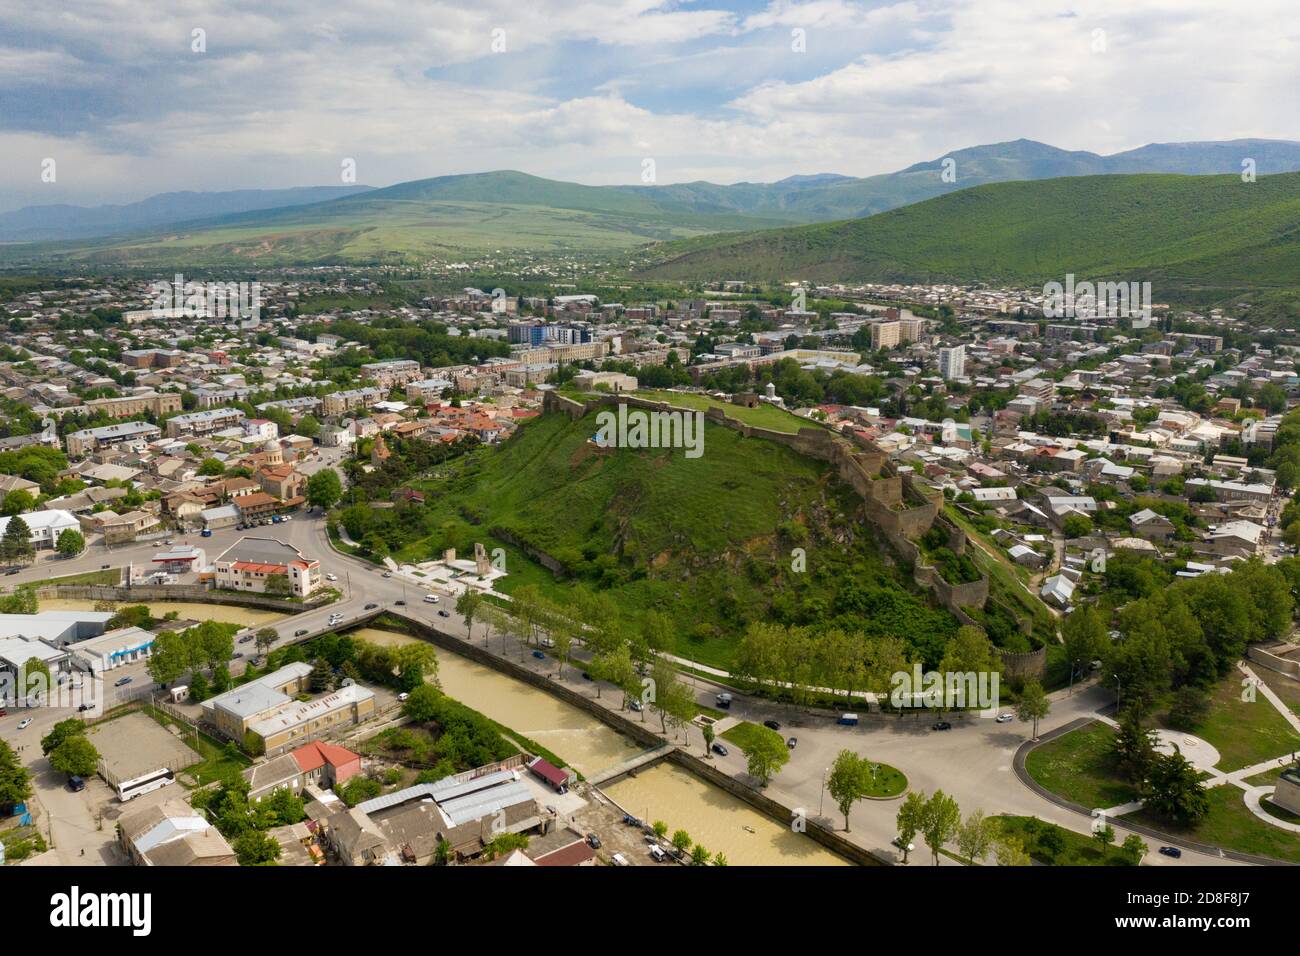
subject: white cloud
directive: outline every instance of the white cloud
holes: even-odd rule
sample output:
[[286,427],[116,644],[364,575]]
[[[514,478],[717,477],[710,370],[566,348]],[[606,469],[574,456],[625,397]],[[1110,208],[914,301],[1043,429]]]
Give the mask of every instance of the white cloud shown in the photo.
[[[121,200],[169,189],[263,187],[337,182],[342,157],[358,159],[358,180],[376,185],[455,172],[507,168],[591,183],[637,182],[643,156],[655,158],[659,182],[765,180],[822,170],[862,175],[891,170],[964,146],[1027,137],[1070,148],[1109,152],[1153,141],[1255,137],[1298,138],[1293,104],[1300,81],[1300,40],[1289,0],[1261,0],[1232,8],[1212,0],[1094,0],[1078,7],[1063,0],[775,1],[744,14],[661,0],[434,3],[358,0],[320,12],[309,0],[286,0],[270,6],[184,0],[154,10],[129,0],[69,0],[57,6],[0,0],[7,40],[0,42],[0,80],[22,92],[0,100],[1,203]],[[588,90],[561,82],[597,52],[614,65]],[[59,184],[39,184],[39,160],[59,158]],[[796,26],[808,31],[808,53],[792,54],[788,34]],[[193,28],[207,30],[207,54],[189,52]],[[492,30],[505,30],[507,53],[491,53]],[[447,79],[451,67],[474,70],[486,80]],[[730,91],[711,102],[699,92],[712,84]],[[1092,51],[1096,29],[1105,30],[1105,53]]]

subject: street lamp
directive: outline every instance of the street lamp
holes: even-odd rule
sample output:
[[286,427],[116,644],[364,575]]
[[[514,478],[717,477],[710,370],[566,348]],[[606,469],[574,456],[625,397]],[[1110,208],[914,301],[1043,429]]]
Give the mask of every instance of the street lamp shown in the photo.
[[819,800],[819,818],[824,815],[824,800],[826,780],[830,768],[825,768],[821,780],[821,794]]

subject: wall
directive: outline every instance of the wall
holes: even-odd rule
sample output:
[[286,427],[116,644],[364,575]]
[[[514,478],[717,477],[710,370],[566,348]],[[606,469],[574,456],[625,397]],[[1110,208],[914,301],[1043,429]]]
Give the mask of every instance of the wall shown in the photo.
[[111,601],[121,603],[146,603],[162,601],[192,602],[261,608],[291,614],[295,614],[320,606],[325,602],[296,602],[254,594],[243,594],[191,586],[140,586],[127,588],[99,585],[49,585],[37,589],[37,598],[100,601]]

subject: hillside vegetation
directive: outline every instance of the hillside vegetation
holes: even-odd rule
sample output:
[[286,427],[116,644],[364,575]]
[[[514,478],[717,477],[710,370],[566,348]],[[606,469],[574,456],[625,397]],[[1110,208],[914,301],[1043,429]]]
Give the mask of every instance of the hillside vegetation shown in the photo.
[[[674,651],[706,663],[728,666],[736,644],[751,622],[766,621],[850,629],[905,638],[927,661],[937,661],[956,621],[909,588],[893,563],[884,557],[859,514],[859,500],[827,467],[774,443],[706,423],[703,456],[687,460],[681,450],[600,449],[588,440],[596,433],[595,414],[577,422],[551,413],[522,426],[511,441],[449,464],[440,476],[415,482],[427,495],[426,503],[383,512],[363,506],[343,510],[342,521],[354,538],[364,541],[377,520],[420,529],[394,556],[406,561],[427,560],[454,546],[464,555],[480,540],[487,548],[505,547],[509,575],[500,588],[505,592],[533,583],[555,598],[578,586],[610,592],[631,627],[651,608],[671,617]],[[558,577],[524,553],[552,558],[565,569]],[[806,571],[793,570],[792,549],[806,550]]]
[[1300,174],[1290,173],[1244,183],[1236,176],[1201,177],[1156,175],[1076,177],[981,186],[863,219],[735,235],[706,237],[660,246],[637,272],[651,278],[693,280],[733,278],[761,281],[971,281],[1034,285],[1073,273],[1080,278],[1151,280],[1155,301],[1227,296],[1250,291],[1293,294],[1300,282]]

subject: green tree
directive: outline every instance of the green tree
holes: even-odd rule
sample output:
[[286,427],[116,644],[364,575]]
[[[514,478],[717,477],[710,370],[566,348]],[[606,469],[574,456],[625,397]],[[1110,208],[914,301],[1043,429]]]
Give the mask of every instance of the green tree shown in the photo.
[[498,834],[484,847],[483,856],[489,861],[494,860],[499,856],[507,855],[517,849],[526,849],[530,843],[529,838],[526,834],[502,832]]
[[47,664],[37,657],[30,657],[19,670],[17,691],[26,697],[37,697],[48,698],[48,693],[53,684],[51,673]]
[[205,477],[215,477],[224,474],[225,468],[224,464],[218,459],[209,457],[202,462],[198,470],[198,474]]
[[57,722],[46,736],[41,739],[41,746],[42,752],[47,755],[71,737],[84,735],[86,731],[86,725],[78,718],[68,718]]
[[1091,534],[1093,529],[1092,520],[1082,513],[1069,513],[1062,522],[1062,532],[1065,538],[1070,539],[1085,537]]
[[0,808],[8,809],[19,803],[25,802],[31,795],[30,774],[18,759],[12,747],[4,740],[0,738]]
[[915,837],[921,830],[924,820],[926,797],[923,792],[908,792],[896,815],[896,827],[898,831],[898,842],[903,853],[903,864],[908,862],[909,849]]
[[269,627],[263,627],[258,630],[254,636],[255,645],[261,654],[265,654],[278,638],[278,633],[275,628]]
[[475,620],[485,600],[483,593],[467,587],[457,598],[455,608],[456,612],[462,616],[467,630],[467,639],[472,639],[472,628]]
[[921,832],[927,845],[932,851],[934,865],[938,866],[940,849],[956,836],[961,823],[960,809],[954,799],[944,794],[942,790],[938,790],[926,801],[921,818]]
[[342,486],[338,473],[332,468],[323,468],[308,479],[307,488],[307,499],[309,504],[327,510],[332,508],[342,499]]
[[1066,659],[1071,665],[1072,673],[1085,674],[1091,661],[1101,658],[1108,641],[1108,633],[1104,617],[1096,607],[1090,604],[1085,604],[1075,608],[1066,618],[1061,629]]
[[0,538],[0,560],[8,564],[23,563],[31,560],[34,556],[34,548],[30,540],[31,532],[29,526],[21,516],[10,517]]
[[49,753],[49,762],[54,769],[69,775],[85,777],[95,774],[100,758],[100,754],[88,738],[83,735],[70,736]]
[[84,551],[86,544],[84,536],[79,530],[68,528],[60,532],[56,544],[56,548],[59,554],[67,558],[74,557]]
[[680,829],[672,833],[671,843],[678,856],[685,854],[691,846],[693,842],[687,831]]
[[146,666],[148,673],[159,685],[167,685],[177,680],[185,673],[197,665],[193,655],[192,641],[168,629],[159,633],[154,640]]
[[711,858],[711,853],[700,844],[695,844],[691,851],[691,863],[695,866],[704,866],[708,864]]
[[996,826],[992,820],[986,819],[982,810],[975,810],[960,827],[956,835],[956,840],[959,851],[963,857],[977,864],[982,863],[992,848],[996,837]]
[[1139,786],[1145,809],[1180,826],[1189,826],[1197,822],[1209,812],[1210,804],[1198,770],[1178,752],[1157,755],[1146,778]]
[[1133,866],[1138,866],[1150,850],[1145,841],[1138,834],[1129,834],[1122,843],[1121,850]]
[[747,758],[747,769],[750,775],[758,780],[760,788],[765,787],[789,760],[789,750],[779,734],[762,726],[754,735],[748,748],[742,748]]
[[269,595],[283,597],[291,594],[292,590],[292,586],[287,574],[281,573],[273,573],[266,576],[264,585],[265,593]]
[[274,865],[281,855],[282,850],[278,842],[267,834],[254,829],[248,829],[239,834],[232,845],[240,866]]
[[1039,721],[1050,713],[1050,700],[1039,682],[1035,680],[1030,680],[1024,685],[1018,699],[1016,708],[1017,716],[1021,722],[1033,722],[1033,738],[1037,739]]
[[840,751],[831,767],[827,780],[827,788],[845,820],[845,833],[850,832],[850,814],[853,804],[867,796],[870,791],[870,773],[867,761],[852,751],[845,749]]

